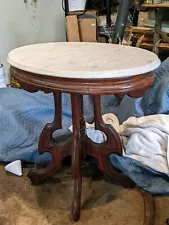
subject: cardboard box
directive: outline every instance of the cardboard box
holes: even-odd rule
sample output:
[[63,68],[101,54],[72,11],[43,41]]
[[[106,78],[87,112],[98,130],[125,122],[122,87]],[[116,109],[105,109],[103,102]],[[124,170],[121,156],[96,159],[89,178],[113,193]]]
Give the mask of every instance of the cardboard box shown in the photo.
[[70,42],[75,42],[79,41],[84,42],[92,42],[96,41],[97,37],[97,11],[88,11],[83,14],[82,12],[71,12],[66,18],[67,37],[67,40]]
[[70,42],[80,42],[80,38],[79,29],[78,20],[76,15],[70,15],[72,16],[67,16],[66,19],[66,24],[67,36],[67,40]]
[[138,22],[137,26],[140,27],[154,27],[155,25],[155,12],[153,11],[149,11],[147,12],[139,12]]

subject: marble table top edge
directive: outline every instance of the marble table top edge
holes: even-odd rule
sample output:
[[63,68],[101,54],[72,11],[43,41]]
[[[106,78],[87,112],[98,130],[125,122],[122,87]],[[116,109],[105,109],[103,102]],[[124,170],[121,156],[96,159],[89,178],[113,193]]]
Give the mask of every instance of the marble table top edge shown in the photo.
[[66,78],[91,79],[95,79],[114,78],[122,78],[127,77],[134,76],[150,72],[152,72],[160,66],[161,62],[159,59],[158,59],[150,64],[140,67],[135,67],[137,68],[130,69],[107,71],[92,72],[76,71],[65,71],[67,70],[59,71],[50,71],[50,72],[46,70],[42,71],[39,73],[39,70],[36,70],[31,68],[27,68],[21,65],[17,64],[13,62],[8,58],[7,57],[7,62],[12,66],[18,69],[31,73],[43,75],[41,76],[48,76],[55,77]]
[[55,43],[43,43],[32,45],[25,46],[12,50],[8,55],[7,60],[10,65],[24,71],[45,76],[59,77],[64,78],[92,79],[117,78],[124,78],[147,73],[152,72],[160,66],[161,62],[159,58],[153,53],[148,51],[137,48],[126,46],[95,43],[88,43],[59,42]]

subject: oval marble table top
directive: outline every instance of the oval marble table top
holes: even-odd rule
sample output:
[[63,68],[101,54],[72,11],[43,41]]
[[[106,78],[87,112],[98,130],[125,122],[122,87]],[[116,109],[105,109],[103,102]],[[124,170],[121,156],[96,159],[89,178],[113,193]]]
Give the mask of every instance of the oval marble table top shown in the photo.
[[19,69],[32,73],[50,76],[68,78],[88,78],[92,79],[103,78],[116,78],[127,77],[141,74],[153,71],[160,66],[160,61],[158,57],[153,53],[149,51],[133,47],[124,46],[120,45],[97,43],[82,43],[60,42],[55,43],[48,43],[31,45],[22,47],[15,49],[9,53],[7,60],[9,64]]

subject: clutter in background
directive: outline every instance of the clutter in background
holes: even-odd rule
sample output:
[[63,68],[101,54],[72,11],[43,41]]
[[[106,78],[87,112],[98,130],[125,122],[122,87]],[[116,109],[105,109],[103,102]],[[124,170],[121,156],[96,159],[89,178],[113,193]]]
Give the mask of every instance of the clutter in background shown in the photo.
[[70,42],[92,42],[96,41],[97,37],[97,24],[97,11],[87,11],[83,14],[83,16],[81,12],[75,12],[71,13],[70,11],[69,15],[66,18],[67,39]]
[[169,3],[169,1],[167,0],[144,0],[144,3],[147,4],[156,4],[165,3]]
[[139,10],[138,15],[138,20],[137,25],[134,26],[126,29],[126,34],[125,39],[129,42],[130,40],[131,44],[131,45],[149,50],[153,51],[154,53],[158,55],[162,52],[164,53],[169,50],[169,39],[168,35],[169,31],[169,18],[168,11],[163,9],[165,9],[169,8],[169,3],[168,1],[164,1],[154,0],[153,1],[147,0],[145,4],[141,4],[136,8]]
[[[125,33],[120,40],[119,39],[120,44],[129,45],[146,49],[152,51],[158,55],[160,52],[164,52],[169,49],[169,39],[168,35],[169,31],[169,16],[167,12],[163,11],[164,8],[169,8],[169,1],[153,0],[137,1],[133,1],[130,8],[129,13],[126,8],[122,9],[118,5],[119,1],[115,1],[111,0],[111,6],[109,12],[104,10],[100,10],[96,7],[92,10],[87,8],[83,11],[79,11],[73,12],[68,11],[66,15],[67,40],[75,42],[77,41],[86,42],[95,42],[114,43],[114,37],[116,34],[116,30],[118,26],[118,35],[122,33],[122,26],[119,24],[121,23],[126,26]],[[122,15],[128,13],[128,16],[127,23],[123,24],[122,21],[118,21],[118,15],[120,15],[120,11]],[[96,4],[101,4],[98,0]],[[108,18],[109,13],[110,14],[109,21]]]
[[[106,16],[104,15],[99,15],[97,10],[87,10],[83,13],[79,11],[73,12],[69,12],[67,16],[66,17],[67,40],[69,42],[105,42],[111,42],[112,37],[114,30],[117,17],[117,12],[112,13],[111,18],[111,26],[107,26]],[[131,13],[129,13],[128,18],[127,24],[128,26],[132,26],[133,22],[132,21],[133,19]]]
[[5,75],[4,68],[2,64],[0,64],[0,88],[2,88],[7,87],[6,82]]
[[68,0],[69,7],[69,11],[72,11],[85,10],[86,2],[86,0]]
[[145,4],[158,4],[162,2],[162,0],[145,0],[145,2],[144,0]]
[[12,78],[10,82],[10,86],[9,84],[8,87],[21,88],[19,83],[15,80]]

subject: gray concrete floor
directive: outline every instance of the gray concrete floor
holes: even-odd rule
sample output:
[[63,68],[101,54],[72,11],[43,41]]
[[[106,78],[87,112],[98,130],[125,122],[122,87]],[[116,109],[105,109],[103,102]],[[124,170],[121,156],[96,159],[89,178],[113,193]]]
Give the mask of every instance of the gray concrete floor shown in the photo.
[[[39,186],[32,186],[26,176],[28,169],[24,169],[24,173],[23,177],[18,177],[8,174],[4,170],[4,166],[2,163],[0,166],[0,225],[71,225],[75,224],[71,219],[70,209],[73,191],[73,183],[71,177],[71,170],[67,168],[57,174],[57,177]],[[118,184],[106,181],[101,177],[93,180],[90,178],[84,178],[83,181],[83,200],[82,198],[83,206],[81,212],[81,219],[76,225],[83,225],[81,224],[89,225],[142,225],[144,215],[143,200],[141,195],[137,189],[127,190],[123,188]],[[169,197],[158,197],[155,199],[156,203],[156,212],[155,225],[165,225],[166,218],[169,217]]]

